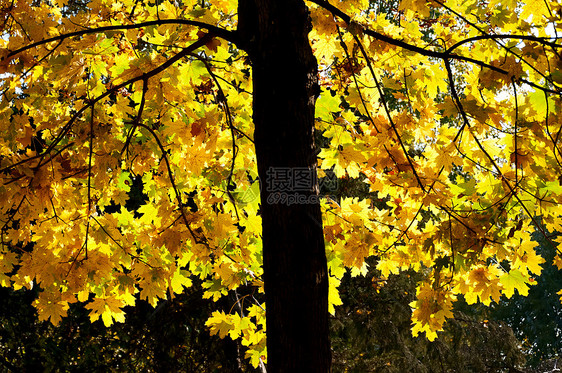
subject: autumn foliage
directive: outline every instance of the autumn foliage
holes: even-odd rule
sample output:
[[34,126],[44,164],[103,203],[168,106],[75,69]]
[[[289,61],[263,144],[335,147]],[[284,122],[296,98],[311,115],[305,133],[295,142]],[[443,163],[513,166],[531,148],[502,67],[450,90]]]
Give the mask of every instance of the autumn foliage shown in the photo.
[[[241,339],[254,366],[265,359],[265,307],[255,295],[263,292],[260,202],[253,137],[251,65],[237,30],[236,1],[123,1],[5,0],[0,1],[0,237],[0,284],[14,288],[41,287],[35,304],[40,318],[58,324],[72,303],[84,302],[92,322],[101,319],[105,325],[124,321],[123,308],[142,298],[153,304],[183,291],[197,277],[202,280],[206,298],[218,299],[243,286],[247,293],[230,312],[217,312],[206,322],[212,333]],[[560,41],[562,6],[559,1],[402,0],[399,4],[364,0],[307,0],[313,27],[308,36],[318,62],[321,91],[316,104],[316,130],[320,176],[354,180],[368,188],[368,198],[333,193],[320,199],[330,280],[330,313],[341,303],[337,288],[344,273],[366,274],[366,258],[375,256],[381,283],[391,274],[410,269],[423,274],[412,307],[412,333],[434,340],[451,314],[454,301],[461,295],[469,303],[498,301],[501,295],[525,294],[541,272],[542,257],[537,255],[531,233],[537,231],[550,241],[558,244],[562,198],[562,45]],[[144,202],[139,208],[126,208],[132,183],[141,179]],[[553,261],[562,270],[560,250]]]

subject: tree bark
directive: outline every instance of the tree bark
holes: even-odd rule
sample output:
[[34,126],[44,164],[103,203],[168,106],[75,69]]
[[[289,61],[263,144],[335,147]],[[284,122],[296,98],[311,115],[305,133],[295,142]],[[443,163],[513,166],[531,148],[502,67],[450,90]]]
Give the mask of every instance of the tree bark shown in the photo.
[[[245,48],[250,56],[253,74],[253,118],[255,126],[254,137],[261,188],[261,213],[263,225],[263,257],[267,326],[268,372],[331,372],[331,356],[328,333],[328,276],[316,175],[316,155],[313,136],[314,126],[314,105],[319,92],[317,62],[312,52],[308,37],[311,26],[308,10],[302,0],[239,0],[239,33],[248,43]],[[289,177],[282,186],[278,177],[283,174]],[[310,181],[309,188],[294,183],[306,182]]]

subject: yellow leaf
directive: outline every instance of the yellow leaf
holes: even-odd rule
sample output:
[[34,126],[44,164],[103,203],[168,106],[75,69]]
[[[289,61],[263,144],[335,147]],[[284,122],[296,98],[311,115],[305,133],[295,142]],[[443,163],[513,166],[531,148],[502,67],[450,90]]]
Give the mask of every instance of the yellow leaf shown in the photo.
[[333,276],[329,276],[329,288],[328,305],[328,309],[330,313],[330,314],[335,315],[335,308],[334,306],[342,305],[343,303],[339,295],[339,292],[338,287],[340,283],[340,280]]
[[529,288],[527,285],[529,282],[528,278],[522,274],[519,270],[512,269],[509,273],[505,273],[500,279],[500,281],[503,286],[503,294],[505,294],[507,298],[511,298],[514,293],[515,288],[522,296],[527,296]]
[[173,292],[178,294],[182,292],[183,292],[184,287],[186,288],[190,287],[192,283],[190,279],[188,278],[189,274],[187,271],[183,270],[177,270],[173,275],[170,284],[172,288]]
[[67,301],[63,300],[60,293],[52,292],[41,292],[38,299],[34,301],[34,305],[38,310],[39,321],[49,320],[55,326],[59,324],[62,318],[66,316],[69,308],[69,305]]
[[104,324],[107,327],[113,324],[113,320],[120,322],[125,322],[125,313],[121,309],[124,305],[122,300],[118,299],[114,296],[108,297],[100,297],[96,298],[86,305],[85,308],[90,310],[89,318],[93,322],[97,320],[101,317]]
[[223,338],[234,328],[228,316],[222,311],[214,311],[211,317],[206,321],[205,325],[211,328],[210,329],[211,335],[215,335],[218,334],[220,338]]
[[416,14],[422,17],[429,17],[430,13],[430,8],[426,0],[400,0],[399,10],[405,11],[409,18],[411,18]]

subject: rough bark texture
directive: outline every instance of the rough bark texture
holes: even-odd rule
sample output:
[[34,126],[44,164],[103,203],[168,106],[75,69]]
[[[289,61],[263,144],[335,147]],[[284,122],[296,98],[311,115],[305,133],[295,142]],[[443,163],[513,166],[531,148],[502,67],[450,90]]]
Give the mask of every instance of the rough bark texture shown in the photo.
[[[289,187],[285,190],[269,191],[268,186],[276,176],[271,174],[271,170],[308,170],[307,177],[316,178],[316,156],[313,137],[314,123],[314,105],[318,91],[317,62],[312,53],[308,37],[311,25],[307,8],[302,0],[239,0],[239,33],[248,43],[246,47],[251,59],[253,75],[255,142],[261,187],[263,234],[264,277],[266,296],[268,372],[330,372],[331,358],[328,334],[328,279],[320,205],[313,201],[318,192],[317,184],[305,191]],[[298,196],[308,200],[297,203],[283,202],[283,192],[288,199]]]

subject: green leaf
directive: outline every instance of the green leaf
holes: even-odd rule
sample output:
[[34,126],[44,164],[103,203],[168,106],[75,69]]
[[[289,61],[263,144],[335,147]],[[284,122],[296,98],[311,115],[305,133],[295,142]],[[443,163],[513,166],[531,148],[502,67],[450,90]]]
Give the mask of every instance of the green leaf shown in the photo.
[[339,96],[332,96],[329,91],[323,91],[320,96],[316,102],[315,113],[315,117],[325,121],[332,121],[333,119],[331,113],[336,112],[340,110],[339,106],[340,100]]
[[544,187],[540,188],[540,194],[543,195],[549,192],[557,194],[562,194],[562,187],[558,181],[548,181],[550,182],[546,182]]
[[514,290],[518,290],[519,294],[527,297],[529,288],[527,285],[529,282],[527,278],[518,270],[512,270],[503,276],[502,276],[500,280],[503,286],[503,293],[507,298],[511,298],[514,294]]

